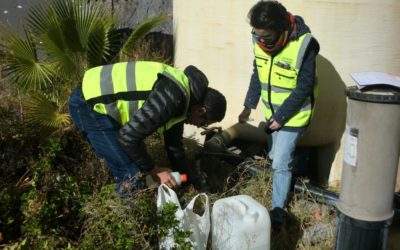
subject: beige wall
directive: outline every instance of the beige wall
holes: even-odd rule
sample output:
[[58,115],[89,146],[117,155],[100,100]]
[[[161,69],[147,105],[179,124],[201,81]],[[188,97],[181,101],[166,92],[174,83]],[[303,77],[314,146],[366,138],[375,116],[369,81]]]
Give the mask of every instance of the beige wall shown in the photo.
[[[400,39],[400,1],[396,0],[313,0],[281,0],[291,13],[302,16],[321,45],[320,55],[318,59],[318,74],[320,86],[320,94],[314,121],[301,143],[305,145],[319,145],[319,163],[324,180],[333,183],[340,178],[342,161],[342,136],[345,123],[346,99],[344,93],[345,86],[354,85],[348,73],[360,71],[381,71],[400,74],[400,51],[397,44]],[[230,0],[174,0],[174,33],[176,41],[175,65],[181,67],[192,64],[203,70],[209,78],[211,86],[221,91],[226,95],[228,102],[227,116],[221,124],[223,128],[229,127],[237,121],[237,116],[243,108],[243,103],[252,70],[252,49],[250,27],[247,21],[247,11],[258,1]],[[264,120],[261,110],[252,113],[255,125]],[[189,128],[189,135],[199,131]]]

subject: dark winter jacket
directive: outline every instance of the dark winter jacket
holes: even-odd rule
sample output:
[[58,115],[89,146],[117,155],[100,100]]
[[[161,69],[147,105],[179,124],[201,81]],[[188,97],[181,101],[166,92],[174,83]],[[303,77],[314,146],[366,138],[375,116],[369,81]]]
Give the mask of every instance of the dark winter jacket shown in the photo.
[[[280,124],[283,125],[282,130],[301,130],[304,128],[288,127],[283,126],[297,112],[300,110],[306,98],[312,94],[314,85],[316,82],[315,75],[316,61],[316,57],[319,51],[319,44],[314,38],[305,52],[302,67],[298,76],[298,82],[296,87],[291,94],[274,114],[272,118]],[[261,92],[261,85],[258,76],[257,67],[255,61],[253,63],[253,73],[251,77],[250,83],[244,104],[245,107],[255,109],[259,101]],[[299,28],[297,37],[290,37],[291,40],[295,40],[298,37],[311,31],[307,25],[306,25],[301,17],[295,16],[296,23],[298,24]]]
[[[118,140],[132,160],[136,163],[141,170],[145,171],[149,171],[154,167],[154,163],[147,153],[143,140],[148,136],[157,131],[157,129],[165,125],[170,119],[182,116],[185,111],[185,97],[182,89],[178,85],[168,78],[162,75],[159,75],[156,83],[142,107],[137,111],[129,122],[120,129]],[[181,139],[183,134],[184,124],[180,122],[164,132],[164,140],[167,154],[174,170],[182,172],[187,172],[187,167]],[[191,98],[189,108],[195,104],[202,103],[205,94],[208,86],[208,80],[198,69],[193,66],[188,66],[184,72],[189,79],[190,83]]]

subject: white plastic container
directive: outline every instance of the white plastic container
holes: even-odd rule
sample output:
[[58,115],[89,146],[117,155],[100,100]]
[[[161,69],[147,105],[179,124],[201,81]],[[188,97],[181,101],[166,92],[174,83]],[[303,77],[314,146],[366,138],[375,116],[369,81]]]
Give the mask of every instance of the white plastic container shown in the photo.
[[211,228],[212,234],[212,249],[217,250],[241,250],[245,249],[258,250],[266,250],[270,249],[271,222],[267,209],[258,202],[249,196],[245,195],[238,195],[217,200],[213,205],[211,218],[212,224]]
[[[171,176],[173,177],[179,187],[182,183],[187,181],[187,175],[185,174],[181,174],[178,172],[170,172]],[[151,175],[150,174],[146,176],[146,184],[148,187],[157,185],[158,186],[160,184],[153,180],[153,179]]]

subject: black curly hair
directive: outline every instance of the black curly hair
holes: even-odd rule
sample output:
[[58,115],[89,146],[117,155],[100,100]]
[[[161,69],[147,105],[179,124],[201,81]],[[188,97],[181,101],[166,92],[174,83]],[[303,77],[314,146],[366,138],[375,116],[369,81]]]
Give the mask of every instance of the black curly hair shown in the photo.
[[286,30],[290,28],[290,21],[287,12],[286,8],[280,3],[276,1],[260,1],[254,5],[250,10],[248,14],[249,21],[251,26],[258,29],[270,29],[280,31]]

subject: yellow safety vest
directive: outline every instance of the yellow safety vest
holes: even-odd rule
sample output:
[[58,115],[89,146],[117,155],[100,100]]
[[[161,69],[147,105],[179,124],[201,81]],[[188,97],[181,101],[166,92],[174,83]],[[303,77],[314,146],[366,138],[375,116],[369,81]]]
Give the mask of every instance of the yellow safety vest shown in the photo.
[[143,104],[158,78],[158,74],[162,74],[176,83],[182,89],[185,94],[186,100],[186,109],[182,116],[169,121],[157,131],[161,132],[167,130],[177,123],[183,121],[186,117],[187,110],[189,105],[190,93],[189,79],[182,71],[164,64],[156,62],[150,62],[138,61],[136,62],[123,62],[109,65],[94,67],[85,72],[82,83],[82,91],[85,99],[90,106],[97,112],[109,116],[122,125],[126,124],[136,112]]
[[[261,96],[263,103],[263,109],[267,120],[269,120],[274,113],[283,103],[297,86],[298,75],[302,65],[305,52],[311,40],[314,39],[310,33],[306,33],[294,41],[289,42],[283,50],[273,57],[264,52],[255,42],[254,47],[254,53],[259,79],[261,83]],[[302,127],[308,125],[312,115],[314,107],[312,98],[316,97],[317,91],[317,84],[314,83],[313,97],[308,97],[299,111],[292,116],[284,125],[288,127]]]

